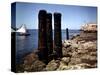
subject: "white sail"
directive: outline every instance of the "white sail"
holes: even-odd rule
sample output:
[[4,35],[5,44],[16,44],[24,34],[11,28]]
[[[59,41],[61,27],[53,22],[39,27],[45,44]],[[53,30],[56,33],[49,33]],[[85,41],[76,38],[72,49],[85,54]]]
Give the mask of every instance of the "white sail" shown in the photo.
[[26,33],[26,29],[25,25],[22,25],[16,32],[22,33]]

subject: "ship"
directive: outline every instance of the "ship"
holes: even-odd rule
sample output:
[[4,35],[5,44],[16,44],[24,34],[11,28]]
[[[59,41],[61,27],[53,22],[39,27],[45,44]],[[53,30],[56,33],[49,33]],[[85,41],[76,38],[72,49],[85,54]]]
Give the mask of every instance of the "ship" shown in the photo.
[[23,24],[24,25],[20,25],[22,26],[15,31],[17,32],[19,36],[29,36],[30,35],[27,30],[25,25]]

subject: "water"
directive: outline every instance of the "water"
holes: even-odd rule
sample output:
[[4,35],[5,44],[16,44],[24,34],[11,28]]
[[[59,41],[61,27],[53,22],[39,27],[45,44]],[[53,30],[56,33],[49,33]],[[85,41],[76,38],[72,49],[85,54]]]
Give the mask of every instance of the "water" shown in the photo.
[[[23,61],[21,61],[24,56],[29,53],[32,52],[38,48],[38,30],[34,29],[35,30],[28,30],[28,34],[29,33],[31,34],[28,36],[15,36],[17,37],[16,40],[16,63],[20,63]],[[70,38],[74,35],[79,34],[79,31],[77,30],[69,30],[69,38]],[[66,38],[66,30],[62,30],[62,40],[65,40]]]

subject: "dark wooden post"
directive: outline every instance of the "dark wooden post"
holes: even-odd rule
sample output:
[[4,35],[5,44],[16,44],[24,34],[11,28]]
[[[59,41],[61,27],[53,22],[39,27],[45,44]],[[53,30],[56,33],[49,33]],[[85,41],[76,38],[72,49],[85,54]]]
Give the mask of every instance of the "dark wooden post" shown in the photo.
[[39,52],[38,53],[40,61],[41,60],[45,60],[45,62],[48,58],[48,53],[47,46],[46,41],[47,43],[46,38],[46,18],[47,14],[45,10],[40,10],[38,16],[39,25],[38,26],[38,48]]
[[67,27],[66,30],[66,39],[69,40],[69,31]]
[[55,58],[59,58],[62,57],[62,41],[61,38],[62,40],[61,35],[61,14],[59,13],[54,13],[54,48],[55,54]]
[[51,56],[53,52],[53,43],[52,30],[52,14],[51,13],[47,13],[47,16],[46,23],[47,21],[46,30],[47,35],[46,33],[47,37],[47,44],[48,56],[48,61],[52,60],[52,56]]
[[[15,32],[11,32],[11,71],[16,72],[16,33]],[[11,6],[11,27],[16,28],[16,3],[12,3]]]

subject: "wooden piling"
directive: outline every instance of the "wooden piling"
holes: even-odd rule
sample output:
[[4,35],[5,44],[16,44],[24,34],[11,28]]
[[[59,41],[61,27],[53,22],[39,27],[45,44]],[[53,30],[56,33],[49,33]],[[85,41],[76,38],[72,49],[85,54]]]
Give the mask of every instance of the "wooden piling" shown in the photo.
[[47,60],[48,59],[48,55],[47,44],[45,43],[47,43],[46,39],[47,41],[46,36],[46,15],[47,17],[46,13],[47,14],[45,10],[40,10],[38,16],[38,25],[39,23],[38,28],[38,49],[39,53],[38,51],[39,59],[42,60]]
[[61,33],[61,14],[59,13],[54,13],[54,46],[55,58],[59,58],[62,57],[62,41],[61,38],[62,40]]
[[47,13],[46,23],[47,21],[46,30],[47,35],[46,33],[47,36],[46,39],[47,37],[47,44],[48,56],[48,61],[52,60],[53,59],[52,55],[53,51],[53,43],[52,30],[52,14],[51,13]]
[[66,30],[66,39],[69,40],[69,31],[67,27]]

